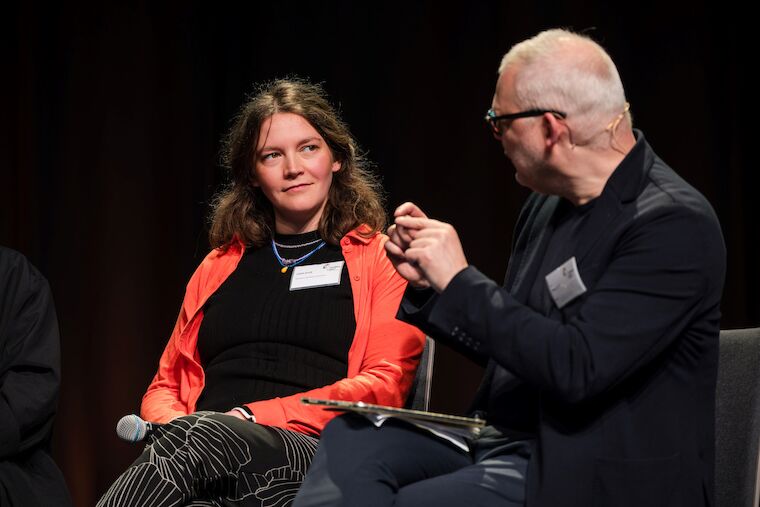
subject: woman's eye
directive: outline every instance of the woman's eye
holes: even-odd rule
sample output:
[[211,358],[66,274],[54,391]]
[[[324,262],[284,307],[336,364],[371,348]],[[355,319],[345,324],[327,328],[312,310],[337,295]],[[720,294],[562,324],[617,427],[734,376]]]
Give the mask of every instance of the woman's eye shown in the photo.
[[280,155],[276,152],[270,152],[272,153],[263,154],[262,156],[262,160],[270,160],[275,158],[279,156]]
[[303,151],[312,152],[312,151],[316,151],[318,148],[318,146],[313,144],[311,145],[307,145],[302,148]]

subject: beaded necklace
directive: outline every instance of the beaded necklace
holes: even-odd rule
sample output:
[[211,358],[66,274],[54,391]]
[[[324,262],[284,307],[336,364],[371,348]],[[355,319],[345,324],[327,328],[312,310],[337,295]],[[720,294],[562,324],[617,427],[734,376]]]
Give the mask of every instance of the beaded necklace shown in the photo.
[[277,246],[273,238],[272,240],[272,249],[276,258],[282,267],[281,269],[281,273],[286,273],[289,268],[297,265],[301,263],[307,259],[323,247],[324,247],[326,243],[323,239],[318,246],[306,254],[296,259],[285,259],[281,257],[277,249]]

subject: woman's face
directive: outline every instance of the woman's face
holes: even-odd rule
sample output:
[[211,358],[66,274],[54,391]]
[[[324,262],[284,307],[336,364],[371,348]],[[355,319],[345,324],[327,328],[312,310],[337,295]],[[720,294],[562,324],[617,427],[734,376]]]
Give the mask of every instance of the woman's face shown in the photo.
[[293,234],[317,229],[327,200],[333,173],[340,169],[340,163],[334,160],[331,151],[322,137],[308,121],[299,115],[291,113],[277,113],[262,122],[256,149],[254,164],[253,185],[259,187],[274,207],[276,232]]

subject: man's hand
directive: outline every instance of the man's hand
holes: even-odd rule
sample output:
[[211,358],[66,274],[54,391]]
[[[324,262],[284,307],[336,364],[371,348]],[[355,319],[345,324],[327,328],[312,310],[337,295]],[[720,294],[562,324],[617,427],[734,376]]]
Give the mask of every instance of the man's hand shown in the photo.
[[[413,239],[407,230],[403,227],[394,224],[388,229],[387,233],[390,239],[386,242],[385,247],[388,257],[399,274],[409,282],[412,286],[420,288],[426,288],[430,286],[423,274],[422,271],[408,261],[403,253],[409,246]],[[394,213],[394,217],[407,216],[422,218],[428,218],[423,211],[417,206],[410,202],[406,202],[398,207]]]
[[386,243],[386,250],[398,273],[416,287],[432,287],[438,292],[442,292],[456,274],[468,266],[458,235],[451,225],[435,220],[429,219],[414,203],[405,203],[398,208],[394,214],[396,223],[388,230],[391,240]]
[[431,219],[406,216],[396,218],[396,225],[404,228],[413,239],[404,253],[407,261],[423,273],[425,279],[439,294],[447,287],[453,277],[468,266],[457,232],[450,224]]

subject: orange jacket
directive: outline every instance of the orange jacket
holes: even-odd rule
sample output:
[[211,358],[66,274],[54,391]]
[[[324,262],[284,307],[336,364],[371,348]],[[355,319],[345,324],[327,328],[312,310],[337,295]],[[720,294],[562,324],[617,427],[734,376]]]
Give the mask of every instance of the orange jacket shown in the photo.
[[[348,354],[348,377],[332,384],[295,395],[254,402],[247,405],[255,415],[258,423],[285,428],[316,436],[336,413],[300,403],[300,398],[305,396],[330,399],[362,401],[393,406],[403,406],[423,347],[424,335],[417,329],[394,318],[407,283],[396,272],[387,258],[383,246],[388,237],[378,234],[366,239],[353,230],[343,237],[340,243],[350,278],[357,329]],[[204,387],[205,378],[197,347],[198,334],[203,316],[203,304],[235,269],[244,252],[244,244],[236,242],[226,251],[214,250],[208,254],[189,281],[176,325],[160,360],[158,370],[142,400],[141,415],[146,420],[162,423],[195,411],[196,403]]]

